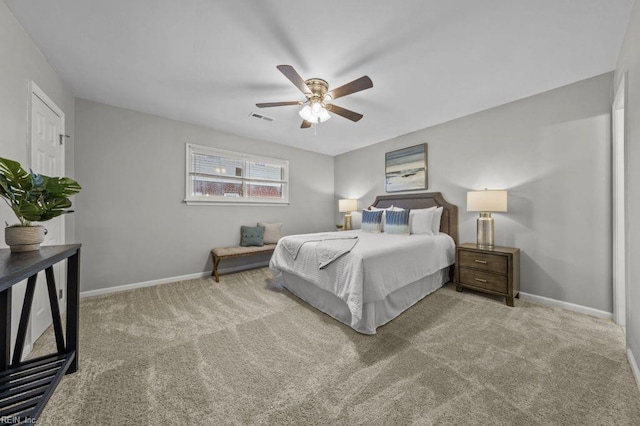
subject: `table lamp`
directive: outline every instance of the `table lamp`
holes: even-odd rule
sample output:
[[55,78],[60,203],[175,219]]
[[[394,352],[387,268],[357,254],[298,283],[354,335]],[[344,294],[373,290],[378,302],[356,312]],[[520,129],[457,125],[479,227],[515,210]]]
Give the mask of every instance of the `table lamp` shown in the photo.
[[479,248],[494,248],[494,221],[490,214],[493,212],[507,212],[507,190],[490,190],[486,189],[484,190],[467,192],[467,211],[480,212],[477,221],[477,244]]
[[339,199],[339,212],[345,212],[344,225],[344,230],[352,230],[352,225],[351,212],[357,210],[357,199]]

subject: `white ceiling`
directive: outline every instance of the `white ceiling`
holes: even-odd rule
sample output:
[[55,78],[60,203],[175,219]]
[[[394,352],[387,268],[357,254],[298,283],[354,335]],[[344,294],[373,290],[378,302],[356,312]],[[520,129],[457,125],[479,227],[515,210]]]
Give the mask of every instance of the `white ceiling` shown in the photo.
[[[613,70],[634,0],[405,0],[398,2],[387,0],[326,0],[318,2],[295,0],[161,0],[5,0],[11,10],[77,97],[141,111],[308,150],[335,155]],[[317,136],[312,129],[301,130],[297,106],[257,109],[256,102],[305,100],[303,95],[275,68],[280,64],[291,64],[304,78],[319,77],[336,87],[367,74],[373,80],[374,88],[336,100],[336,104],[365,115],[357,124],[338,116],[318,126]],[[254,110],[277,119],[271,123],[247,116]]]

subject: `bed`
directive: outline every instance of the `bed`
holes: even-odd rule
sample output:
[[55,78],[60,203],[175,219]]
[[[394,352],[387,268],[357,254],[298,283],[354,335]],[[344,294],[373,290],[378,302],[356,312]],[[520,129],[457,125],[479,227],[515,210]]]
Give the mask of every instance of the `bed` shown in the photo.
[[[455,260],[455,247],[458,242],[457,207],[447,202],[439,192],[378,196],[372,206],[379,208],[399,207],[407,209],[422,209],[432,207],[443,207],[439,235],[410,235],[372,234],[358,230],[284,237],[278,244],[270,261],[270,269],[276,280],[293,294],[314,307],[363,334],[375,334],[377,328],[390,321],[453,278],[453,264]],[[344,244],[353,239],[358,241],[349,252],[336,258],[327,267],[318,268],[320,252],[316,240],[339,238]],[[290,244],[296,239],[306,242],[299,245],[294,260]]]

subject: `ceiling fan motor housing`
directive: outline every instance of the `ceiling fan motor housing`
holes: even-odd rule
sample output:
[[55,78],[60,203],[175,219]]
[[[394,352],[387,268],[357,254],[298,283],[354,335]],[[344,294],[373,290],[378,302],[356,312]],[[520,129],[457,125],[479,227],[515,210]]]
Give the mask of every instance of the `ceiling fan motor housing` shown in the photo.
[[325,80],[317,78],[312,78],[305,81],[305,83],[312,93],[313,94],[309,98],[312,103],[317,101],[322,102],[324,98],[328,91],[329,85]]

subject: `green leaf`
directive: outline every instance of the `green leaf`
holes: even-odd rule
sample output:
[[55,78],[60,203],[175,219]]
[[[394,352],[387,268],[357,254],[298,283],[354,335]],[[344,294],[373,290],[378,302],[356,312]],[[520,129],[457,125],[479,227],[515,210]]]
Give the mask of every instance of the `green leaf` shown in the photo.
[[26,201],[22,201],[19,205],[17,214],[21,217],[29,221],[40,221],[43,213],[43,210],[36,204]]
[[45,177],[44,184],[45,190],[50,194],[56,196],[60,196],[67,197],[78,193],[81,189],[80,185],[74,180],[66,177],[60,178],[53,178]]
[[17,189],[26,190],[30,189],[30,181],[31,183],[30,175],[27,171],[23,169],[19,163],[5,158],[0,158],[0,172],[11,186]]
[[0,175],[0,196],[1,196],[9,200],[10,201],[14,201],[15,197],[10,184],[6,177],[4,175]]

